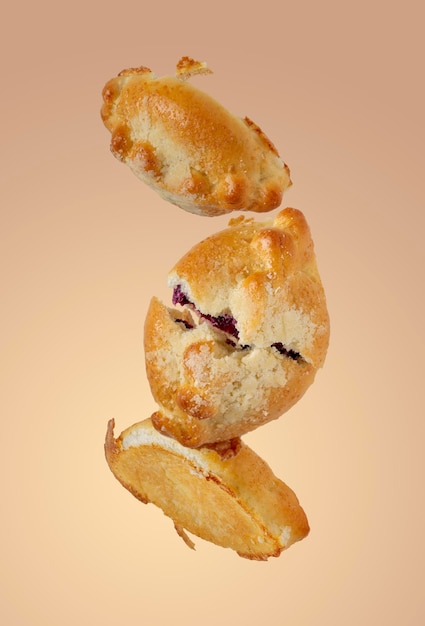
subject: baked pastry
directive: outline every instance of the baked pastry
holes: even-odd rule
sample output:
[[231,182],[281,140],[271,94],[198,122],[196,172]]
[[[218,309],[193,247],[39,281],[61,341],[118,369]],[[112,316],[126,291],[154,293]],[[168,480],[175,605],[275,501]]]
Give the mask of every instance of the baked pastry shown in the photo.
[[101,115],[104,123],[111,133],[111,150],[115,157],[128,165],[135,175],[155,190],[166,200],[190,212],[206,216],[214,216],[237,210],[264,212],[274,209],[280,205],[284,190],[291,184],[289,170],[279,156],[275,147],[257,125],[248,118],[242,119],[232,114],[214,99],[187,81],[191,75],[210,72],[206,65],[184,56],[178,63],[175,76],[156,77],[149,68],[141,67],[124,70],[107,82],[103,90],[103,104]]
[[192,248],[170,272],[168,282],[173,291],[173,308],[167,307],[156,298],[152,299],[145,321],[144,343],[147,375],[153,395],[160,408],[151,419],[156,428],[186,446],[195,447],[240,436],[280,416],[298,401],[313,381],[318,368],[323,365],[329,341],[329,321],[324,293],[318,271],[310,230],[302,212],[287,207],[266,223],[240,217],[231,221],[229,228],[209,237]]
[[185,531],[218,545],[235,550],[242,557],[255,560],[266,560],[270,557],[277,557],[286,548],[305,537],[309,531],[307,518],[293,491],[274,475],[269,466],[239,439],[212,448],[190,449],[159,433],[153,426],[151,420],[147,419],[128,428],[115,440],[114,435],[114,420],[109,421],[105,444],[105,453],[110,469],[123,486],[144,503],[152,502],[174,521],[175,528],[190,547],[195,547]]

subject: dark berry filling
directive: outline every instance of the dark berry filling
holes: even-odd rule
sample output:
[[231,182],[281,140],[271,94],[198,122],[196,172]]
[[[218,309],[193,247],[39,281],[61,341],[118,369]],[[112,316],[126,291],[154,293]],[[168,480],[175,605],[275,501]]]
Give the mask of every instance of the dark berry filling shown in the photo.
[[180,323],[182,323],[185,327],[187,329],[193,329],[194,327],[194,326],[185,320],[177,318],[176,317],[175,322]]
[[173,293],[172,302],[174,305],[179,304],[183,306],[183,305],[188,304],[192,304],[188,299],[182,290],[180,285],[178,285],[174,288]]
[[241,350],[246,350],[250,349],[250,346],[248,345],[238,345],[237,342],[234,341],[229,338],[226,338],[226,342],[227,344],[233,346],[231,347],[237,348]]
[[213,326],[226,333],[238,338],[239,334],[236,328],[236,321],[231,315],[227,314],[221,315],[216,317],[206,314],[198,313],[205,319]]
[[281,343],[276,343],[272,344],[272,348],[273,347],[279,351],[279,353],[290,358],[294,360],[299,360],[302,358],[300,354],[290,349],[289,350]]
[[213,326],[224,332],[233,336],[237,339],[238,337],[238,332],[236,326],[236,320],[231,315],[227,314],[216,316],[205,314],[198,310],[195,306],[187,297],[185,293],[181,290],[181,286],[179,284],[174,288],[172,301],[174,305],[178,304],[182,305],[187,305],[196,311],[199,315]]

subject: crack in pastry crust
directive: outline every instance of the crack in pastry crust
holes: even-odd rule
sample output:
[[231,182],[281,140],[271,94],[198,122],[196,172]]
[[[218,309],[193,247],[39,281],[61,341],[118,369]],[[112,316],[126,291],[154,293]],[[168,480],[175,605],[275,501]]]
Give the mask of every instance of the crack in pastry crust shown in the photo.
[[[245,344],[241,345],[238,341],[239,337],[239,333],[237,327],[237,321],[230,313],[226,313],[216,316],[208,315],[197,309],[195,304],[189,300],[179,284],[174,288],[172,301],[174,305],[179,304],[187,307],[197,313],[201,319],[209,323],[215,328],[226,334],[226,342],[230,345],[241,350],[249,350],[252,346]],[[281,355],[296,360],[304,360],[301,354],[291,349],[289,349],[281,342],[276,342],[270,345],[277,350]],[[177,318],[175,321],[179,323],[183,323],[188,330],[194,329],[194,325]]]

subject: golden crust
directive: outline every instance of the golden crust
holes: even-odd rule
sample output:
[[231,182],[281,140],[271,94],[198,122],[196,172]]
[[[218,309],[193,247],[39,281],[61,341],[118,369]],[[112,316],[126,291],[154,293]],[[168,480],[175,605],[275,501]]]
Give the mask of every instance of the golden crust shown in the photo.
[[214,99],[186,81],[191,75],[210,72],[205,64],[183,56],[177,64],[176,76],[156,77],[148,67],[126,69],[106,84],[103,90],[103,103],[101,115],[105,125],[111,132],[111,150],[117,158],[127,164],[138,177],[169,201],[188,211],[207,216],[221,215],[236,210],[260,212],[270,211],[280,205],[284,190],[291,184],[289,170],[279,157],[275,147],[257,125],[247,118],[241,119],[233,115]]
[[270,557],[277,557],[286,548],[305,537],[309,531],[308,521],[294,492],[275,476],[267,464],[241,441],[237,447],[235,453],[224,458],[215,450],[206,448],[191,450],[157,432],[149,419],[127,428],[116,440],[113,433],[114,425],[113,419],[109,422],[105,443],[105,455],[111,471],[123,486],[144,503],[152,502],[174,521],[175,528],[189,546],[194,547],[185,531],[217,545],[235,550],[242,557],[254,560],[266,560]]
[[[192,304],[185,303],[183,309],[169,309],[154,297],[146,315],[144,339],[147,378],[159,409],[152,419],[157,429],[175,438],[185,446],[195,447],[240,436],[282,415],[300,399],[314,380],[317,369],[323,365],[329,341],[329,321],[323,289],[317,269],[313,245],[308,226],[302,213],[294,209],[285,209],[267,224],[239,218],[227,229],[202,241],[180,260],[169,275],[169,285],[183,293]],[[210,322],[227,315],[232,321],[233,329],[217,329]],[[197,312],[191,315],[190,308],[195,308]]]

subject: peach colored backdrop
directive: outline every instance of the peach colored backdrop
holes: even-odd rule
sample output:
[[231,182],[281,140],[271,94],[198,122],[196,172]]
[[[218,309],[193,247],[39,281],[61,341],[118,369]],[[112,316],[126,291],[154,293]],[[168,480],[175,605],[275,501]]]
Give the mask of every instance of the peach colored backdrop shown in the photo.
[[[0,622],[9,626],[73,626],[77,624],[179,626],[243,624],[306,626],[353,626],[375,624],[414,626],[424,623],[424,316],[424,13],[421,2],[309,0],[294,2],[264,0],[254,5],[239,1],[145,3],[141,1],[63,3],[27,0],[3,9],[1,46],[1,247],[1,418]],[[207,61],[215,74],[195,82],[240,115],[252,117],[272,139],[291,168],[294,185],[283,202],[302,209],[310,221],[332,320],[332,339],[326,365],[303,400],[283,418],[249,435],[246,440],[298,494],[310,520],[311,536],[276,559],[264,563],[250,562],[198,539],[195,553],[187,548],[158,509],[140,504],[113,479],[103,458],[103,440],[108,418],[116,418],[117,432],[155,410],[144,372],[142,332],[145,313],[152,294],[170,300],[165,275],[180,255],[201,238],[227,225],[227,218],[206,219],[187,214],[161,200],[109,154],[109,135],[100,120],[101,90],[107,79],[128,66],[147,65],[159,74],[172,72],[181,54]]]

